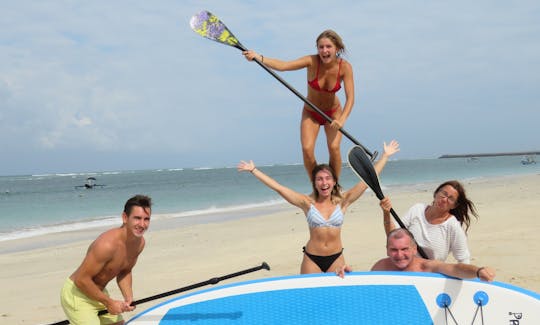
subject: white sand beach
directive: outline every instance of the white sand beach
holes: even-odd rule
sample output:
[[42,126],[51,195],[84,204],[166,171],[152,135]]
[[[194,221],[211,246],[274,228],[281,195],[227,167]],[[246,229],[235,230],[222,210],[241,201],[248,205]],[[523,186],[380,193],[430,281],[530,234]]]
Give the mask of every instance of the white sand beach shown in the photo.
[[[262,270],[222,282],[228,283],[258,278],[298,274],[303,247],[308,237],[307,225],[300,210],[287,207],[282,210],[261,216],[186,226],[166,227],[168,220],[157,220],[146,235],[147,245],[134,270],[134,287],[135,299],[139,299],[259,265],[265,260],[271,267],[270,271]],[[468,181],[464,182],[468,195],[476,205],[480,218],[472,222],[468,235],[473,264],[480,266],[488,265],[494,267],[497,273],[496,280],[540,292],[540,241],[537,237],[540,221],[540,174]],[[86,231],[49,235],[0,243],[2,249],[18,247],[16,252],[0,253],[0,288],[0,324],[47,324],[65,319],[59,300],[59,292],[64,280],[79,266],[89,244],[104,229],[92,229]],[[346,260],[356,271],[367,271],[377,259],[385,256],[385,239],[380,208],[376,197],[369,191],[353,205],[347,213],[342,235]],[[432,192],[437,184],[428,184],[413,190],[401,189],[384,192],[392,199],[396,212],[402,216],[412,204],[419,202],[431,202]],[[160,301],[156,300],[138,306],[135,312],[123,315],[126,319]],[[120,297],[115,283],[111,282],[108,288],[113,296]]]

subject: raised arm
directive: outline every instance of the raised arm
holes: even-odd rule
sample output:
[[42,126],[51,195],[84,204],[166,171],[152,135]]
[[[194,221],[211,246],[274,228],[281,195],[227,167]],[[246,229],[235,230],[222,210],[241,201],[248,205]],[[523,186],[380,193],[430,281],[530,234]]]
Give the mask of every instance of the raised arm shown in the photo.
[[242,52],[242,53],[248,61],[253,61],[251,60],[256,59],[270,68],[279,71],[288,71],[297,70],[308,67],[312,64],[312,59],[310,55],[304,56],[294,60],[290,61],[286,61],[268,57],[262,55],[252,50],[248,50]]
[[249,172],[252,174],[260,181],[271,189],[275,191],[287,201],[293,205],[298,207],[305,211],[309,208],[310,204],[309,196],[299,193],[288,188],[280,184],[272,178],[264,173],[258,169],[252,161],[246,162],[241,160],[236,169],[240,172]]
[[[389,144],[383,143],[384,152],[383,153],[379,160],[375,163],[374,168],[378,176],[381,173],[388,160],[388,158],[399,151],[399,144],[396,140],[392,140]],[[364,193],[367,188],[367,186],[363,180],[360,180],[355,186],[343,194],[344,199],[342,203],[342,208],[345,208],[356,200]]]
[[380,174],[384,168],[387,162],[389,157],[390,157],[401,150],[399,148],[399,144],[396,140],[392,140],[388,145],[384,141],[383,146],[384,152],[380,159],[375,163],[374,167],[377,174],[377,175],[381,175]]

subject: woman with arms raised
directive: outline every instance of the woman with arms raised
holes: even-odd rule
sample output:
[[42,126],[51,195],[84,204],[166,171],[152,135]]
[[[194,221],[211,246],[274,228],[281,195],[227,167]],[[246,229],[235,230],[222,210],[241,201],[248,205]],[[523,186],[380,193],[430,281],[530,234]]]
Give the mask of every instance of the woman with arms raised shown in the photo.
[[[291,204],[300,208],[304,212],[309,228],[309,239],[304,248],[304,255],[301,267],[301,274],[312,273],[333,272],[338,268],[344,267],[345,262],[341,237],[341,230],[344,214],[349,206],[365,192],[367,186],[362,180],[348,191],[342,192],[336,175],[332,168],[326,164],[318,165],[313,169],[312,182],[313,192],[309,195],[299,193],[282,185],[258,169],[252,161],[248,162],[243,161],[238,164],[238,171],[244,171],[251,172],[257,179],[280,195]],[[389,157],[400,150],[398,142],[393,140],[388,145],[384,142],[384,153],[374,166],[378,174],[382,171]]]

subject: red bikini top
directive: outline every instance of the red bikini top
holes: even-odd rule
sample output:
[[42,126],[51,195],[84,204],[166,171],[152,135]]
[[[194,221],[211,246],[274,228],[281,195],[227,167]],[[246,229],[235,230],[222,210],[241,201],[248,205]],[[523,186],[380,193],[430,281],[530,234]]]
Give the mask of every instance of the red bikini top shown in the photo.
[[321,89],[318,80],[318,76],[320,65],[320,60],[318,63],[316,76],[313,80],[309,81],[308,80],[308,85],[313,89],[318,91],[322,91],[331,93],[335,93],[341,89],[340,78],[339,79],[341,64],[343,60],[341,59],[338,66],[338,71],[336,83],[334,87],[335,88],[329,89],[331,90]]

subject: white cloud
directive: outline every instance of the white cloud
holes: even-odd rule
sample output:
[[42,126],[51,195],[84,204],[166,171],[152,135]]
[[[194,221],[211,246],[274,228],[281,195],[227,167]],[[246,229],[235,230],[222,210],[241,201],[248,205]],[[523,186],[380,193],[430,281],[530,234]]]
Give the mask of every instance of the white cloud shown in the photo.
[[[315,51],[315,38],[323,29],[332,28],[341,33],[349,52],[348,58],[355,70],[357,102],[345,129],[370,147],[379,147],[383,140],[398,137],[408,149],[400,153],[401,157],[434,156],[453,150],[478,152],[485,150],[507,151],[534,148],[539,134],[534,124],[540,117],[537,109],[540,60],[538,3],[532,1],[512,2],[340,1],[330,4],[324,1],[277,3],[253,1],[163,1],[152,3],[141,1],[43,2],[12,1],[3,4],[0,29],[0,146],[13,159],[0,162],[0,173],[27,173],[13,162],[22,151],[24,156],[57,157],[61,152],[132,153],[145,149],[163,158],[149,166],[97,154],[99,162],[115,168],[159,168],[167,164],[168,157],[179,164],[212,165],[228,164],[242,158],[265,159],[269,162],[300,162],[298,125],[302,102],[254,63],[247,63],[237,49],[206,40],[191,31],[188,24],[190,16],[205,8],[217,15],[245,45],[271,57],[292,59]],[[305,71],[279,73],[283,78],[302,93],[306,90]],[[459,148],[433,141],[433,135],[442,130],[449,133]],[[96,161],[87,158],[73,163],[88,171]],[[495,141],[500,135],[497,129],[506,129],[505,142]],[[343,151],[351,144],[344,138]],[[324,136],[320,148],[324,157]]]

